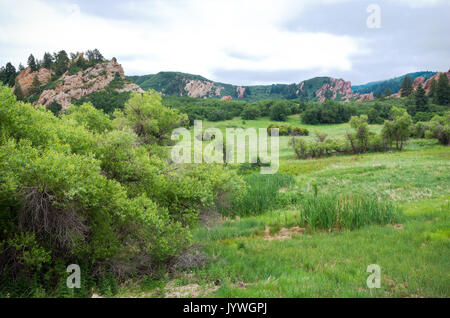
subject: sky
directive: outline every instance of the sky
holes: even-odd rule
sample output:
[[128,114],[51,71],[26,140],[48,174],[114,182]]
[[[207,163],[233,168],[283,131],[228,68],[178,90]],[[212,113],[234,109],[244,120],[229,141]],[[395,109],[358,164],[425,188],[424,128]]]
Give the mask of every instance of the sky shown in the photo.
[[144,0],[129,1],[107,0],[0,0],[0,66],[10,61],[17,67],[20,62],[25,65],[30,53],[41,59],[45,51],[52,52],[64,49],[68,52],[80,52],[96,48],[107,58],[116,57],[127,75],[153,74],[162,71],[177,71],[202,75],[211,80],[238,85],[282,83],[295,83],[317,76],[329,76],[349,80],[355,85],[386,79],[417,71],[447,71],[450,67],[450,0],[385,0],[381,1],[321,0]]

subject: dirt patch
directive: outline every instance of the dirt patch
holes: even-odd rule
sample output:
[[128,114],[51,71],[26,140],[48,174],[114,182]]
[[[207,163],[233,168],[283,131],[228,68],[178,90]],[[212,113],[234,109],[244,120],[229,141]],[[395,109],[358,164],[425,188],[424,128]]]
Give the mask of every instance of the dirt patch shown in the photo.
[[277,232],[273,234],[270,233],[270,227],[266,227],[264,233],[264,240],[268,241],[279,240],[283,240],[292,238],[292,237],[297,234],[302,233],[306,230],[302,228],[295,226],[296,227],[286,228],[282,228]]
[[208,284],[203,286],[195,283],[181,286],[176,286],[176,282],[177,281],[173,280],[166,284],[165,291],[165,298],[177,298],[196,297],[200,297],[214,292],[221,286],[217,286],[213,283]]
[[401,224],[393,224],[394,229],[401,230],[403,230],[403,225]]

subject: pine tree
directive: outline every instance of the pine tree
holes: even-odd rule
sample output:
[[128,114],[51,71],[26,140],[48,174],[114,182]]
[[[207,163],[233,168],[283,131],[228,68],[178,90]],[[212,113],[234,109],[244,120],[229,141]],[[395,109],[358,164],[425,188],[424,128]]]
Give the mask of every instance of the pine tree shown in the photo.
[[416,90],[414,95],[415,99],[416,111],[419,112],[428,112],[429,110],[428,103],[428,99],[426,95],[426,93],[422,85],[423,84],[419,84]]
[[18,72],[21,72],[26,68],[20,63],[18,67]]
[[382,98],[382,94],[381,91],[377,91],[379,92],[376,94],[376,99],[381,99]]
[[22,90],[20,85],[18,81],[16,81],[14,89],[14,93],[16,96],[17,100],[19,100],[19,101],[24,99],[23,91]]
[[450,92],[449,81],[447,76],[446,73],[441,73],[439,77],[436,89],[437,104],[442,105],[450,105]]
[[412,80],[409,76],[405,76],[402,82],[400,92],[401,97],[405,97],[410,95],[413,91],[413,85]]
[[37,67],[36,61],[33,55],[31,53],[28,59],[28,65],[30,68],[31,72],[33,72],[37,71],[38,68]]
[[39,93],[40,91],[40,82],[37,76],[35,75],[33,80],[31,89],[30,90],[30,95],[34,95]]
[[384,92],[384,96],[387,97],[391,95],[392,93],[390,88],[388,87],[387,86]]
[[51,54],[47,52],[45,52],[43,58],[42,66],[47,69],[50,69],[53,63],[53,58]]
[[66,72],[68,68],[69,60],[67,53],[63,50],[56,55],[55,64],[55,72],[57,76],[60,76]]
[[433,97],[436,92],[437,84],[435,79],[433,77],[430,82],[430,89],[428,95],[429,97]]
[[4,84],[9,85],[10,87],[14,86],[16,74],[16,70],[14,66],[9,62],[8,62],[5,67],[5,80]]

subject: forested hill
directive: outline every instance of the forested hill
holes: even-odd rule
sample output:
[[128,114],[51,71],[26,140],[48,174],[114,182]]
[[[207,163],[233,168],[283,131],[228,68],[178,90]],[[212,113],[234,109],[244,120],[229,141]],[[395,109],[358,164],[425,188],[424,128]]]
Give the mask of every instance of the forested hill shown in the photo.
[[436,74],[437,72],[425,71],[410,73],[397,77],[391,79],[372,82],[367,83],[362,85],[356,85],[351,87],[352,91],[356,93],[364,94],[373,93],[374,97],[379,93],[384,94],[387,88],[394,93],[399,91],[403,80],[405,76],[411,77],[412,81],[419,77],[424,77],[425,82],[427,80]]
[[395,78],[381,81],[372,82],[362,85],[351,86],[351,82],[341,79],[337,79],[330,77],[317,77],[297,83],[287,84],[240,86],[212,81],[202,76],[178,72],[161,72],[154,74],[139,76],[128,76],[128,78],[145,90],[153,89],[169,96],[183,96],[207,98],[219,98],[227,100],[237,100],[255,101],[267,99],[294,99],[304,101],[323,101],[326,99],[341,101],[358,100],[368,100],[373,99],[380,91],[383,95],[388,87],[393,94],[399,91],[403,79],[407,74],[413,81],[417,78],[423,76],[425,81],[432,77],[436,72],[425,71],[406,74]]
[[325,99],[340,100],[348,100],[355,97],[359,98],[359,94],[355,96],[351,91],[351,83],[342,79],[337,79],[329,77],[317,77],[299,83],[244,86],[240,86],[211,81],[201,76],[177,72],[160,72],[156,74],[140,76],[129,76],[128,78],[145,90],[150,89],[154,89],[166,95],[173,96],[180,96],[216,98],[220,98],[226,100],[238,100],[254,101],[268,99],[295,99],[305,101],[324,101]]

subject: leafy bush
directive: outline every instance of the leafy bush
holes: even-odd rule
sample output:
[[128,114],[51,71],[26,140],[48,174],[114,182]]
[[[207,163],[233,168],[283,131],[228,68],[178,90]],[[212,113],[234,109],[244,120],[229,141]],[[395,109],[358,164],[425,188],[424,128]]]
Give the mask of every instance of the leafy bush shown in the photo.
[[286,103],[282,101],[276,101],[270,108],[270,118],[271,120],[280,121],[284,121],[286,120],[288,115],[290,115],[290,110]]
[[404,108],[393,107],[392,110],[393,115],[393,119],[389,121],[387,120],[384,125],[381,133],[382,133],[383,138],[390,148],[392,148],[392,146],[395,142],[395,149],[402,150],[404,145],[408,140],[410,136],[410,127],[412,123],[411,117]]
[[[17,101],[10,88],[0,86],[0,228],[0,275],[2,295],[18,295],[89,296],[92,287],[103,289],[105,294],[115,294],[115,282],[128,276],[154,273],[190,245],[190,229],[202,209],[220,204],[222,194],[228,194],[232,198],[243,191],[244,185],[242,179],[222,166],[183,167],[170,165],[163,155],[149,154],[149,149],[166,138],[170,128],[178,124],[183,116],[162,106],[159,99],[150,94],[135,98],[127,105],[140,108],[142,117],[128,109],[112,122],[103,112],[88,104],[69,107],[68,113],[58,118],[43,107],[37,107]],[[78,263],[85,273],[83,292],[75,292],[64,287],[67,264]]]
[[448,112],[443,116],[435,116],[428,124],[428,130],[425,134],[426,138],[437,138],[440,144],[445,145],[450,145],[450,112]]
[[279,136],[306,136],[310,135],[308,129],[300,127],[288,125],[282,125],[270,124],[267,129],[268,134],[270,137],[271,133],[271,129],[276,127],[279,131]]
[[97,109],[90,103],[86,103],[79,106],[71,105],[66,111],[64,117],[70,119],[74,119],[78,124],[83,125],[91,131],[100,133],[108,130],[112,129],[112,122],[108,115],[107,115],[102,111]]
[[247,105],[243,110],[241,114],[242,119],[247,120],[253,120],[259,117],[260,116],[260,112],[257,106],[255,105]]
[[351,105],[347,105],[332,101],[327,100],[323,103],[317,104],[311,104],[306,110],[303,114],[302,118],[302,122],[306,124],[316,125],[319,124],[344,123],[349,121],[350,117],[357,114],[357,111],[355,107]]

